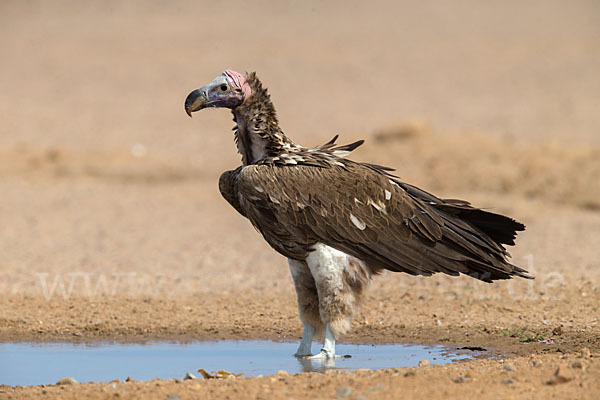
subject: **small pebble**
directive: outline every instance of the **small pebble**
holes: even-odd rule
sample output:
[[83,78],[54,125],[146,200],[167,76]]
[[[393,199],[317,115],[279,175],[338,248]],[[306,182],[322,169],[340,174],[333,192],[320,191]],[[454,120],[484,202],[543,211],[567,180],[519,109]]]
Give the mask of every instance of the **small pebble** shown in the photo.
[[173,395],[166,397],[166,399],[164,400],[180,400],[179,396],[175,395]]
[[55,384],[58,385],[71,385],[78,384],[78,381],[76,380],[72,377],[66,377],[61,379]]
[[590,358],[591,356],[591,352],[589,348],[586,347],[581,349],[580,356],[582,358]]
[[461,383],[470,382],[472,379],[468,377],[465,376],[461,376],[452,380],[456,383]]
[[573,379],[572,375],[567,369],[565,366],[559,366],[554,375],[547,383],[547,384],[552,385],[565,383],[570,381]]
[[578,360],[572,362],[571,367],[577,369],[583,369],[583,367],[584,367],[582,362]]
[[504,366],[504,370],[509,371],[515,371],[515,367],[511,364],[507,364]]
[[537,360],[533,360],[532,363],[533,367],[541,367],[543,363],[541,361]]
[[420,362],[419,360],[418,366],[421,367],[429,366],[430,365],[430,361],[428,360],[421,360]]
[[383,386],[381,384],[377,384],[377,385],[371,387],[366,390],[365,392],[368,393],[379,391],[383,389]]
[[197,379],[196,376],[188,372],[183,379],[186,380],[190,380]]
[[404,377],[409,377],[414,376],[416,375],[416,371],[412,370],[407,371],[404,375]]
[[504,379],[506,380],[502,380],[501,383],[502,384],[512,384],[514,383],[513,379]]
[[560,326],[556,326],[558,327],[555,327],[552,331],[553,334],[558,336],[562,335],[563,331],[562,332],[562,327]]
[[351,394],[352,390],[350,387],[346,386],[342,387],[339,387],[336,391],[336,398],[345,398],[349,396]]

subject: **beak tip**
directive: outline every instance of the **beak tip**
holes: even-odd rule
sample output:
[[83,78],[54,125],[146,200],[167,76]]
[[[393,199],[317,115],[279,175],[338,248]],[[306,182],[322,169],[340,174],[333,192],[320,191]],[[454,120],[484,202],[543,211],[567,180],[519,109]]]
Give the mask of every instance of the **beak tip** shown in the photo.
[[206,108],[207,104],[206,96],[204,90],[198,89],[193,91],[189,94],[185,100],[184,104],[184,108],[186,113],[189,117],[192,117],[192,113]]

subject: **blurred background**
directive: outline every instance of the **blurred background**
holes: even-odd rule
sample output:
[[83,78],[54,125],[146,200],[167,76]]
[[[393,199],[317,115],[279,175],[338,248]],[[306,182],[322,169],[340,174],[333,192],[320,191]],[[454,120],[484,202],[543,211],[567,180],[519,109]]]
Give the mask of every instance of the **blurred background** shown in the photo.
[[[257,233],[221,199],[217,189],[219,172],[240,165],[233,142],[231,114],[213,109],[187,117],[182,104],[189,91],[204,85],[224,70],[255,71],[271,92],[284,131],[298,143],[308,146],[322,144],[338,133],[343,143],[362,138],[368,140],[353,158],[396,167],[401,178],[445,196],[466,197],[483,206],[510,213],[541,229],[578,231],[578,226],[566,227],[562,220],[595,221],[592,230],[599,231],[596,214],[600,209],[600,9],[599,1],[355,1],[4,1],[0,3],[0,250],[0,288],[13,293],[39,289],[38,272],[125,271],[166,275],[173,286],[195,275],[194,290],[205,290],[203,278],[227,270],[231,280],[211,285],[265,285],[264,277],[289,284],[284,260],[269,250]],[[546,239],[525,236],[519,255],[534,251],[545,262],[555,266],[562,262]],[[597,241],[577,241],[583,251],[597,249]],[[545,209],[556,218],[535,218]]]

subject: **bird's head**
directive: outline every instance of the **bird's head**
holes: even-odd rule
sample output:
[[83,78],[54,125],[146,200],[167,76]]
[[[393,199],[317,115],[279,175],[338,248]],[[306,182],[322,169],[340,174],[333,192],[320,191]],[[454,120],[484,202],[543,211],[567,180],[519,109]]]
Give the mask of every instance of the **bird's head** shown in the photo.
[[234,109],[243,103],[250,95],[252,91],[244,75],[231,70],[227,70],[214,79],[207,85],[191,92],[187,97],[185,101],[185,111],[191,118],[191,113],[209,107],[218,107]]

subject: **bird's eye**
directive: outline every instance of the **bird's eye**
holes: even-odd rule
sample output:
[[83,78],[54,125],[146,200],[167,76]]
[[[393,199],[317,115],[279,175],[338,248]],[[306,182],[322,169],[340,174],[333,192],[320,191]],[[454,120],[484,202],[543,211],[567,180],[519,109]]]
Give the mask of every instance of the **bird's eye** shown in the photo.
[[228,86],[224,84],[220,86],[221,91],[226,91],[228,87],[226,87]]

